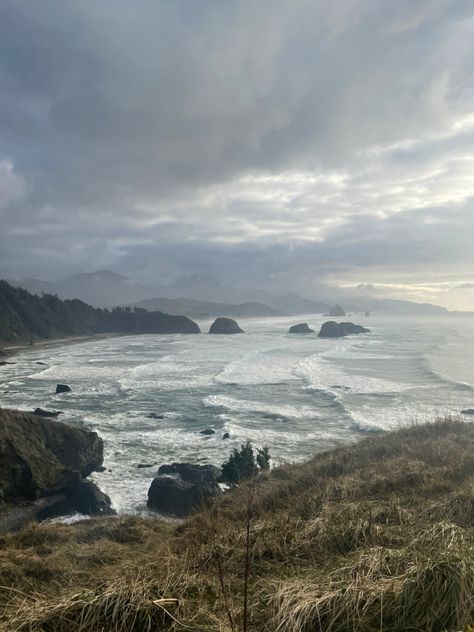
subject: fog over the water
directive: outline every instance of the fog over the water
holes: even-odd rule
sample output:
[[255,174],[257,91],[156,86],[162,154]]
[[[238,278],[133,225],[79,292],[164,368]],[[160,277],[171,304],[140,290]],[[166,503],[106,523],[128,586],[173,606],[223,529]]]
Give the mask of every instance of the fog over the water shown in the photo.
[[311,298],[328,285],[375,296],[433,302],[454,309],[474,310],[474,3],[470,0],[271,0],[222,2],[218,0],[43,0],[1,0],[0,15],[0,278],[57,278],[107,267],[145,283],[165,282],[184,274],[212,274],[232,285],[281,293],[293,289]]

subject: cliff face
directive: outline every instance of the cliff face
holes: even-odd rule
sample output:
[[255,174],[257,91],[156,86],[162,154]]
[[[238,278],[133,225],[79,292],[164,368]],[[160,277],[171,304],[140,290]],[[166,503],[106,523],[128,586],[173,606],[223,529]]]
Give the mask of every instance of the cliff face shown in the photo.
[[92,472],[100,468],[103,461],[103,442],[95,432],[89,432],[54,420],[42,418],[18,411],[0,409],[0,501],[31,500],[64,491]]

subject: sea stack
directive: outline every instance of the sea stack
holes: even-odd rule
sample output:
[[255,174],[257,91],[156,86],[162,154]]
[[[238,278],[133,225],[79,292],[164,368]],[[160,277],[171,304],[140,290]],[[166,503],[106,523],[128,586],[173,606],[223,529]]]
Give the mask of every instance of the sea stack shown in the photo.
[[235,320],[228,318],[221,317],[217,318],[211,326],[208,334],[233,334],[244,333],[244,331],[240,328],[238,324]]
[[307,323],[301,323],[290,327],[289,332],[291,334],[297,334],[314,333],[314,330],[310,329]]
[[329,313],[329,316],[334,317],[342,317],[346,316],[346,314],[344,310],[340,305],[336,304],[331,309]]
[[364,333],[369,333],[370,330],[362,326],[349,322],[338,323],[334,321],[327,321],[322,325],[318,336],[322,338],[335,338]]

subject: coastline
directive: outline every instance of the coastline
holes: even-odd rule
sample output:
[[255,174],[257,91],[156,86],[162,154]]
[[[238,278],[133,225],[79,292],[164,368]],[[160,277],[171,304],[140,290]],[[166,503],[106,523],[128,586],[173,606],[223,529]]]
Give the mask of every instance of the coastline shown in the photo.
[[36,341],[32,344],[28,343],[24,343],[15,345],[0,346],[0,350],[4,352],[6,356],[11,357],[25,351],[29,351],[37,349],[45,349],[78,344],[85,342],[94,341],[126,335],[118,332],[116,333],[110,333],[92,334],[81,336],[71,336],[58,338],[42,339]]

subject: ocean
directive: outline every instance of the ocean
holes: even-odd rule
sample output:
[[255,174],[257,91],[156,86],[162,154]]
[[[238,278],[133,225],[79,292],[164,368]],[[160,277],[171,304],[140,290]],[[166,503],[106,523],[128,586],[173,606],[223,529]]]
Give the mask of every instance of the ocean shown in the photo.
[[[370,328],[372,333],[333,340],[318,339],[317,334],[288,335],[289,325],[305,321],[318,333],[323,316],[240,320],[246,334],[230,336],[192,335],[150,335],[114,337],[53,348],[33,348],[14,357],[15,364],[1,367],[0,406],[28,410],[38,407],[64,411],[61,420],[97,431],[105,441],[105,472],[94,475],[94,479],[111,498],[118,513],[146,513],[147,490],[159,464],[176,461],[221,464],[232,450],[248,439],[257,447],[268,446],[274,463],[301,461],[322,450],[354,441],[368,433],[395,428],[407,423],[428,421],[438,415],[457,414],[464,408],[474,408],[474,317],[353,316],[352,321]],[[57,382],[70,384],[72,393],[53,395]],[[200,434],[205,429],[216,430],[210,437]],[[203,332],[207,332],[210,322],[200,322]],[[230,433],[230,439],[223,439],[223,433]]]

